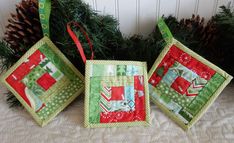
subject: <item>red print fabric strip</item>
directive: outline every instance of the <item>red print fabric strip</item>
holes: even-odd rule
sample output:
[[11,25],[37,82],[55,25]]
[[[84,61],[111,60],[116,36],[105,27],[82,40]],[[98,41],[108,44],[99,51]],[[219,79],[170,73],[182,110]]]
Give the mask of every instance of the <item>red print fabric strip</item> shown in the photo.
[[170,50],[169,52],[172,57],[177,61],[197,74],[201,77],[207,80],[211,80],[210,79],[216,72],[212,69],[206,65],[202,63],[196,59],[192,57],[188,54],[183,51],[175,46],[176,45],[173,45]]
[[100,117],[100,123],[108,123],[119,122],[123,122],[140,121],[144,121],[145,119],[145,111],[140,111],[128,112],[120,111],[118,112],[111,112],[107,113],[101,112]]
[[191,56],[187,53],[183,51],[174,45],[173,45],[163,59],[152,75],[149,80],[149,83],[155,87],[162,79],[162,78],[168,70],[174,63],[176,61],[180,63],[189,69],[194,72],[201,77],[207,80],[209,80],[216,72],[212,69]]

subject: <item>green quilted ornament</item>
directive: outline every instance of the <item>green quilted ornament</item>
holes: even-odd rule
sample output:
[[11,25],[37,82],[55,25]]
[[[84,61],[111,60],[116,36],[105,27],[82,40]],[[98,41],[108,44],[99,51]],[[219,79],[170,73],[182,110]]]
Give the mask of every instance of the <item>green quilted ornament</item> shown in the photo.
[[184,129],[189,129],[205,112],[229,82],[231,81],[232,77],[224,71],[217,67],[189,49],[181,43],[175,39],[173,37],[164,21],[160,18],[158,25],[163,37],[167,43],[167,45],[163,50],[155,62],[149,73],[149,82],[150,96],[153,102],[157,104],[163,111]]
[[60,112],[74,100],[84,89],[84,77],[60,51],[56,47],[47,37],[45,37],[37,42],[31,49],[27,51],[23,57],[2,76],[1,80],[6,86],[16,97],[26,109],[33,117],[37,121],[39,125],[44,126],[50,121]]

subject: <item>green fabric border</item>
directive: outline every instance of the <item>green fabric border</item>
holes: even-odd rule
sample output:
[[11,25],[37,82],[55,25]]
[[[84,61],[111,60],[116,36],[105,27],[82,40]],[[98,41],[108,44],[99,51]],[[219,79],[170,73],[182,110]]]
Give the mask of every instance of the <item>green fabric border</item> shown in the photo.
[[83,86],[78,90],[76,94],[75,94],[66,102],[59,108],[58,108],[56,112],[46,120],[41,120],[37,114],[31,108],[21,97],[5,80],[18,66],[22,64],[22,62],[26,60],[29,56],[41,47],[42,45],[47,44],[51,49],[52,50],[69,66],[80,79],[80,80],[84,81],[84,77],[83,76],[73,65],[59,50],[52,42],[49,38],[45,37],[39,41],[22,56],[19,61],[18,61],[1,77],[1,81],[16,97],[20,102],[33,117],[39,125],[43,127],[44,126],[50,122],[53,118],[67,106],[79,95],[83,92],[84,88],[84,86]]
[[[91,103],[92,107],[89,107],[89,113],[91,111],[93,113],[92,116],[89,116],[89,121],[93,123],[99,123],[100,121],[100,113],[101,109],[100,108],[99,101],[101,97],[99,92],[100,90],[101,84],[100,84],[102,80],[101,77],[91,77],[90,81],[91,87],[92,87],[94,88],[90,88],[89,105],[90,106]],[[93,95],[94,97],[92,97]],[[93,98],[95,97],[95,99]]]
[[187,130],[193,126],[201,117],[207,110],[212,104],[225,87],[226,87],[233,77],[215,65],[205,59],[191,50],[175,39],[173,38],[172,42],[167,44],[167,46],[163,49],[161,53],[156,60],[149,72],[148,77],[151,77],[154,72],[164,57],[170,49],[171,45],[175,45],[180,49],[185,52],[189,54],[193,57],[200,61],[204,64],[210,67],[215,70],[215,71],[226,79],[216,91],[208,101],[197,114],[193,118],[189,123],[190,124],[186,125],[173,113],[169,110],[163,105],[158,101],[156,100],[151,96],[150,97],[153,102],[158,105],[160,109],[174,121],[185,130]]
[[90,69],[91,65],[96,64],[102,64],[121,65],[134,65],[143,66],[144,68],[144,86],[147,87],[148,87],[147,65],[146,62],[127,61],[114,61],[94,60],[88,60],[86,61],[85,80],[85,106],[84,110],[85,114],[84,121],[84,126],[87,128],[106,127],[111,127],[130,126],[140,126],[138,125],[149,126],[150,124],[150,114],[149,95],[149,89],[147,88],[145,88],[145,97],[146,115],[146,120],[144,121],[129,122],[109,123],[103,123],[93,124],[89,123],[89,109],[90,83]]

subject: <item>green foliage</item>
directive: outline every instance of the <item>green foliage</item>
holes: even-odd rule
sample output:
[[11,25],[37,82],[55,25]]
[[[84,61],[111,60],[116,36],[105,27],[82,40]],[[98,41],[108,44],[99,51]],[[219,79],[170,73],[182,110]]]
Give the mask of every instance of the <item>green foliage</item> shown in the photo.
[[22,106],[18,100],[13,94],[14,93],[8,92],[6,93],[7,99],[8,100],[6,100],[9,105],[9,107],[22,107]]
[[182,25],[175,17],[171,16],[170,16],[164,21],[166,22],[174,37],[182,43],[194,51],[200,54],[201,55],[203,55],[203,50],[205,49],[201,48],[201,38],[198,34],[197,30],[201,30],[197,28],[197,25],[193,25],[190,27],[186,27],[186,25]]
[[[88,34],[94,47],[95,59],[112,60],[110,59],[121,60],[147,61],[148,69],[149,70],[165,45],[165,43],[157,27],[155,29],[149,36],[145,38],[140,35],[135,35],[131,37],[124,38],[118,27],[119,22],[110,15],[104,16],[98,14],[87,5],[80,0],[52,0],[52,9],[50,21],[51,39],[72,63],[84,74],[84,64],[74,43],[68,34],[66,28],[66,24],[71,21],[79,22],[84,28]],[[213,50],[203,46],[201,40],[201,36],[196,34],[196,28],[181,27],[180,22],[174,17],[170,16],[165,18],[165,21],[170,29],[174,37],[196,52],[220,66],[232,74],[234,73],[234,65],[233,59],[234,53],[233,49],[234,41],[234,14],[227,7],[222,7],[222,11],[211,19],[216,24],[217,30],[217,39],[213,44]],[[17,49],[12,49],[5,41],[0,41],[0,59],[2,60],[1,71],[6,70],[14,64],[30,47],[24,46],[24,42],[20,44],[23,45]],[[90,57],[91,52],[86,40],[76,27],[72,27],[80,40],[88,60]],[[7,95],[7,101],[11,106],[20,105],[20,104],[10,91]]]
[[[119,24],[118,21],[111,16],[110,15],[104,16],[98,14],[94,11],[86,4],[80,0],[52,0],[52,10],[50,20],[50,30],[52,40],[57,46],[74,65],[84,74],[84,64],[76,47],[74,43],[68,34],[66,28],[66,24],[71,21],[75,21],[81,24],[84,28],[88,34],[94,47],[95,59],[113,59],[114,53],[119,47],[119,43],[123,43],[124,39],[118,27]],[[0,46],[0,50],[4,52],[0,52],[0,58],[3,64],[1,65],[2,71],[7,69],[13,65],[28,49],[29,47],[24,46],[24,43],[19,43],[23,46],[18,49],[12,49],[8,44],[1,40]],[[78,36],[80,40],[88,60],[91,53],[86,40],[80,32],[78,28],[77,30],[74,26],[73,29]],[[10,102],[15,97],[9,96],[12,94],[9,94],[8,98]],[[17,101],[16,99],[12,101]],[[36,43],[32,43],[32,45]]]
[[[119,44],[124,40],[121,33],[118,28],[118,21],[109,15],[105,16],[100,15],[93,11],[88,5],[84,3],[80,0],[54,0],[51,18],[51,39],[78,69],[84,73],[84,65],[81,59],[76,47],[74,43],[71,39],[66,30],[66,24],[71,21],[75,21],[79,23],[84,27],[90,38],[94,48],[95,59],[113,59],[113,52],[119,48]],[[89,60],[91,53],[90,48],[85,38],[80,32],[80,30],[73,27],[73,29],[79,38],[84,49],[86,55]]]
[[19,59],[19,53],[18,55],[17,51],[14,50],[9,47],[9,46],[5,41],[1,40],[0,43],[0,49],[1,53],[0,51],[1,69],[0,67],[1,72],[8,69],[9,68]]
[[117,60],[125,60],[142,61],[146,61],[148,66],[148,70],[150,69],[157,57],[160,53],[165,44],[165,43],[161,36],[158,30],[159,29],[156,29],[158,32],[152,32],[147,38],[143,38],[143,36],[139,35],[135,35],[131,37],[125,39],[125,41],[121,43],[120,47],[115,53],[114,58]]
[[234,61],[233,63],[234,57],[234,47],[233,49],[234,43],[234,12],[229,8],[223,6],[221,7],[222,11],[221,12],[213,17],[212,20],[214,22],[216,29],[216,34],[217,38],[216,39],[212,45],[213,48],[208,51],[207,49],[206,53],[211,61],[218,65],[229,73],[233,75],[234,75]]

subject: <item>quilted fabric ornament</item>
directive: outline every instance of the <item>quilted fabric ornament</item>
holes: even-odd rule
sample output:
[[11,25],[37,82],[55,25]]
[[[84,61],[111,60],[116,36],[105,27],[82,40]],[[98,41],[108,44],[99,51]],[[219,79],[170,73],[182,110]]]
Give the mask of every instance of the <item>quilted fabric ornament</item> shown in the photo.
[[160,30],[164,38],[167,43],[167,45],[161,53],[155,62],[149,73],[149,87],[151,99],[155,103],[170,117],[184,129],[189,129],[202,115],[214,101],[221,92],[225,87],[231,80],[232,76],[229,75],[224,71],[203,58],[189,49],[181,43],[172,37],[172,35],[163,20],[161,19],[158,24]]
[[85,127],[104,127],[121,126],[144,125],[149,125],[149,102],[147,76],[146,63],[142,62],[124,61],[111,61],[91,60],[86,62],[86,75],[85,79],[86,83],[85,98]]
[[6,86],[17,98],[26,109],[33,117],[37,121],[39,125],[44,126],[50,121],[69,104],[84,90],[84,78],[81,74],[68,60],[55,46],[46,36],[38,42],[13,66],[3,75],[1,80]]
[[44,38],[39,41],[29,50],[25,54],[20,60],[5,73],[1,79],[2,81],[7,87],[16,97],[38,123],[39,125],[44,126],[50,121],[60,112],[76,98],[84,89],[84,78],[82,75],[62,53],[58,49],[46,36],[49,36],[49,20],[51,9],[51,0],[39,0],[39,13],[41,24],[43,31]]
[[[79,51],[83,60],[85,64],[86,62],[85,79],[85,127],[91,127],[89,128],[100,127],[130,126],[138,125],[142,125],[149,126],[149,121],[150,115],[148,86],[147,67],[145,62],[123,61],[114,61],[94,60],[90,60],[86,61],[86,57],[83,50],[81,44],[75,34],[71,29],[70,25],[78,27],[85,36],[92,52],[93,47],[85,31],[77,22],[72,22],[67,25],[68,32],[76,44]],[[93,59],[93,51],[92,53],[91,59]]]

